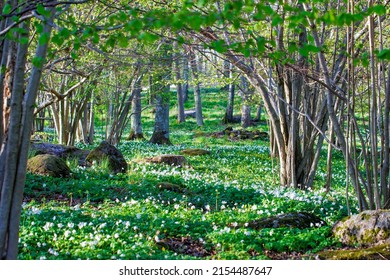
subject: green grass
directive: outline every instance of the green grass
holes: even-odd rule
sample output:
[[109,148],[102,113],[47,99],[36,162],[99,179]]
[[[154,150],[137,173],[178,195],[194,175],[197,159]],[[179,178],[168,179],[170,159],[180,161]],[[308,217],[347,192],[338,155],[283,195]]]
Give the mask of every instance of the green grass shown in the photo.
[[[20,259],[267,259],[267,251],[282,253],[298,252],[302,254],[309,254],[339,244],[331,237],[331,225],[346,214],[344,191],[344,169],[341,161],[335,163],[332,191],[326,194],[322,187],[325,174],[324,162],[321,162],[314,189],[307,191],[278,187],[277,164],[271,160],[267,141],[246,141],[232,142],[225,138],[209,138],[204,134],[222,130],[221,120],[223,116],[225,93],[203,92],[205,121],[207,125],[201,128],[191,119],[185,123],[177,124],[173,113],[171,117],[171,140],[174,146],[160,146],[144,142],[123,142],[119,147],[130,165],[127,174],[110,175],[104,166],[85,169],[70,163],[74,175],[69,179],[58,179],[29,174],[27,178],[20,233]],[[314,213],[326,221],[328,225],[320,228],[292,229],[283,228],[254,230],[244,225],[250,221],[272,215],[305,210]],[[163,154],[179,154],[183,148],[206,148],[212,152],[208,156],[187,157],[190,167],[178,168],[172,166],[136,163],[135,159]],[[190,237],[212,252],[212,256],[198,257],[174,251],[160,245],[156,240],[177,237]],[[184,186],[189,192],[181,193],[155,188],[159,182],[168,182]],[[150,137],[153,121],[153,114],[144,114],[145,135]],[[266,125],[255,129],[267,130]],[[190,102],[185,107],[192,108]]]

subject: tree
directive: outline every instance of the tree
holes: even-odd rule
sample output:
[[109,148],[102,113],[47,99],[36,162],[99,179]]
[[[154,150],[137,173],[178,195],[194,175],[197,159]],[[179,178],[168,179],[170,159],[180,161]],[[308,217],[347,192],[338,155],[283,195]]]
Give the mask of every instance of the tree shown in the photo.
[[196,121],[198,126],[203,126],[204,122],[203,120],[202,105],[200,90],[200,85],[198,71],[198,66],[195,55],[194,50],[190,49],[189,54],[190,63],[192,74],[192,81],[194,85],[194,93],[195,113]]
[[[24,88],[25,74],[25,69],[27,58],[29,43],[29,21],[24,21],[20,26],[17,44],[17,51],[15,65],[15,71],[11,95],[11,108],[8,128],[6,139],[2,139],[3,141],[0,156],[0,225],[0,259],[16,259],[18,250],[18,237],[23,191],[25,180],[28,150],[33,121],[34,105],[37,94],[49,40],[55,14],[55,1],[48,3],[52,5],[47,10],[39,8],[38,15],[43,27],[40,33],[27,88]],[[11,10],[16,7],[7,2],[8,6]]]
[[163,39],[158,46],[158,51],[155,57],[154,71],[155,71],[152,81],[151,93],[154,97],[155,107],[155,121],[154,130],[151,138],[149,141],[156,144],[171,144],[169,137],[169,125],[170,87],[172,63],[172,43]]

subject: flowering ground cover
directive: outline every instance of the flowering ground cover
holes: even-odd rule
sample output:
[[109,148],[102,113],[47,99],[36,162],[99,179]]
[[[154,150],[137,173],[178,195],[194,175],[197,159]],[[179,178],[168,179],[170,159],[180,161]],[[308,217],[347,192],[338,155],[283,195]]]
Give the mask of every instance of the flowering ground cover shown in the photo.
[[[339,246],[338,242],[331,237],[332,224],[346,215],[344,167],[336,159],[331,191],[327,193],[323,187],[325,175],[325,163],[321,162],[314,187],[309,190],[300,190],[278,185],[278,163],[269,156],[268,142],[260,140],[232,141],[225,138],[206,138],[206,133],[223,129],[219,121],[223,113],[223,104],[218,103],[222,97],[216,93],[204,93],[206,126],[200,129],[190,120],[184,124],[175,124],[173,111],[171,135],[173,146],[160,146],[140,141],[131,142],[123,141],[119,147],[129,164],[129,171],[125,174],[111,175],[104,166],[84,169],[71,162],[72,177],[68,179],[53,178],[29,174],[27,179],[20,232],[20,259],[254,259],[285,258],[313,258],[317,252],[326,248]],[[255,229],[248,226],[251,221],[274,215],[300,211],[314,213],[328,224],[320,227],[314,224],[308,228],[272,228]],[[164,154],[179,154],[183,148],[203,148],[210,151],[209,155],[187,157],[190,166],[178,167],[140,162],[136,159]],[[184,191],[161,189],[156,186],[162,182],[168,182],[181,187]],[[151,133],[151,126],[145,126],[145,134]],[[145,123],[151,118],[146,114]],[[351,206],[357,205],[354,201],[350,201]],[[260,129],[266,130],[265,124]]]

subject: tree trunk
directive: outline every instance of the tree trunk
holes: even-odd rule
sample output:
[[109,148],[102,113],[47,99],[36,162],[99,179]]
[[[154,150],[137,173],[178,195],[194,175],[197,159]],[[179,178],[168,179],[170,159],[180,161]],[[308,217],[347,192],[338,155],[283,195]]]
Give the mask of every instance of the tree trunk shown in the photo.
[[233,82],[233,67],[232,63],[227,62],[228,66],[227,74],[230,81],[228,85],[227,84],[228,96],[228,100],[224,119],[223,121],[225,124],[234,122],[234,104],[235,90],[235,86]]
[[[34,107],[42,73],[43,64],[33,66],[31,72],[25,96],[23,101],[24,85],[24,70],[27,54],[28,44],[19,43],[14,81],[14,85],[12,89],[11,114],[9,129],[9,136],[6,143],[6,148],[1,151],[0,158],[6,160],[0,179],[1,186],[0,207],[0,259],[16,259],[18,251],[19,231],[20,218],[22,207],[23,192],[25,181],[28,152],[33,122]],[[55,6],[49,9],[51,17],[43,25],[43,32],[50,35],[53,22],[53,17],[55,13]],[[40,58],[45,59],[49,42],[39,43],[38,44],[35,56]],[[28,40],[28,25],[24,24],[23,29],[26,32],[19,35]]]
[[156,105],[155,106],[156,110],[155,115],[155,121],[154,130],[150,142],[156,144],[164,144],[171,145],[169,137],[169,99],[168,95],[158,94],[155,97],[155,101]]
[[180,66],[181,64],[180,53],[178,49],[178,45],[175,41],[173,48],[176,53],[174,61],[174,70],[176,82],[177,100],[177,112],[178,110],[177,117],[177,122],[180,123],[185,122],[184,103],[183,93],[183,89],[181,79],[181,72]]
[[130,133],[128,137],[128,140],[136,140],[138,139],[143,140],[144,138],[142,127],[141,114],[142,114],[141,95],[141,86],[140,84],[135,88],[134,95],[132,102],[131,123],[131,128]]
[[251,114],[251,108],[250,104],[252,100],[253,90],[250,86],[248,80],[243,76],[241,76],[241,91],[240,89],[242,101],[241,110],[241,125],[244,129],[252,125]]
[[183,63],[183,79],[184,81],[182,90],[183,102],[183,103],[187,102],[188,98],[189,90],[189,82],[188,84],[189,76],[189,71],[188,58],[186,54],[183,54],[182,65]]
[[191,67],[194,86],[194,95],[195,107],[196,121],[198,126],[203,126],[204,122],[203,120],[202,105],[200,89],[200,82],[198,81],[199,77],[198,72],[198,66],[196,61],[196,57],[193,51],[191,51],[190,54],[190,63]]
[[170,94],[170,90],[169,81],[171,77],[172,57],[172,44],[169,42],[162,42],[159,52],[157,56],[158,64],[156,65],[157,69],[156,68],[157,73],[153,82],[153,86],[151,92],[154,97],[155,103],[155,119],[154,130],[151,138],[149,141],[156,144],[171,144],[169,137],[169,116]]

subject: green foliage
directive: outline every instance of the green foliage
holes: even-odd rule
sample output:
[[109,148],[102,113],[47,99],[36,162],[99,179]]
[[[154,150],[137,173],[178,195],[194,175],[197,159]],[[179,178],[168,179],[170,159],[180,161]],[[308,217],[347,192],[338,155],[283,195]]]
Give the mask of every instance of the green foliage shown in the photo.
[[[260,140],[232,142],[225,138],[211,138],[206,134],[221,130],[220,118],[224,111],[224,93],[210,89],[202,91],[207,126],[199,128],[194,121],[178,124],[172,121],[171,138],[175,146],[160,146],[144,142],[124,142],[118,146],[129,163],[129,170],[127,174],[110,175],[103,166],[88,169],[77,166],[76,162],[71,162],[73,177],[65,180],[28,174],[20,235],[20,259],[200,259],[193,256],[177,253],[157,245],[155,239],[190,236],[195,240],[200,240],[206,248],[215,251],[214,255],[202,259],[268,259],[267,251],[287,254],[297,252],[309,255],[325,248],[339,246],[330,233],[330,226],[318,228],[296,229],[283,228],[254,230],[244,225],[250,221],[278,214],[299,211],[313,212],[331,225],[338,219],[346,215],[344,193],[343,163],[335,166],[334,177],[336,188],[326,195],[320,187],[307,191],[278,187],[274,176],[277,166],[269,156],[268,143]],[[139,159],[164,154],[179,154],[183,148],[204,148],[210,151],[209,155],[187,157],[190,167],[178,168],[173,166],[141,163]],[[144,113],[144,134],[151,135],[153,115]],[[160,182],[168,182],[183,187],[178,190],[162,190],[156,187]],[[318,187],[322,185],[325,174],[320,173],[316,180]],[[190,108],[194,105],[192,99],[186,106]],[[262,124],[261,129],[266,130],[266,126]],[[336,161],[341,160],[335,156]]]

